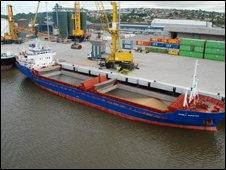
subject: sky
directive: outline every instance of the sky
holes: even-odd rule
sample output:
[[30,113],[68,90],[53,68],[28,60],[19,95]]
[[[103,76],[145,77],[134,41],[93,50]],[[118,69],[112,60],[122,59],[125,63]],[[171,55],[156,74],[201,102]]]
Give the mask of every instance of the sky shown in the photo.
[[[120,1],[121,7],[122,8],[133,8],[137,7],[154,8],[181,9],[193,9],[197,10],[200,9],[208,11],[225,12],[225,1]],[[1,1],[1,14],[6,14],[6,8],[7,4],[11,4],[13,7],[14,14],[21,13],[27,13],[31,12],[35,13],[38,2],[39,1]],[[51,11],[54,6],[56,2],[60,5],[64,7],[73,7],[73,5],[74,1],[46,1],[41,1],[40,5],[39,12],[43,12],[46,11],[46,2],[47,2],[47,7],[48,11]],[[81,7],[91,10],[96,10],[95,2],[91,1],[81,1],[80,3]],[[103,1],[104,3],[105,9],[111,9],[110,1]]]

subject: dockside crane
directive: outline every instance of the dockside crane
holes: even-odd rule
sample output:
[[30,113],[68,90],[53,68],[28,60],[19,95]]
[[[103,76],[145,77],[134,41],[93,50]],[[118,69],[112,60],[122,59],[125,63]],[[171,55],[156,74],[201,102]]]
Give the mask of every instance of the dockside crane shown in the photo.
[[116,68],[117,64],[118,65],[123,69],[126,69],[131,70],[134,68],[133,55],[131,52],[132,51],[122,51],[120,47],[119,38],[119,24],[118,7],[117,2],[113,1],[111,2],[112,8],[112,25],[110,29],[109,25],[108,18],[106,13],[105,12],[104,6],[102,1],[97,1],[96,4],[98,11],[101,24],[103,30],[109,32],[111,35],[111,53],[105,60],[106,69],[107,68]]
[[33,35],[37,37],[37,31],[35,27],[37,16],[40,4],[40,1],[38,1],[38,3],[35,14],[34,18],[32,19],[31,26],[31,31],[33,34]]
[[35,16],[34,16],[31,20],[30,26],[27,28],[23,28],[19,27],[17,28],[18,32],[23,32],[29,35],[27,36],[31,38],[34,37],[32,38],[37,38],[39,36],[47,37],[48,35],[48,34],[40,32],[37,30],[36,25],[37,17],[40,5],[41,0],[40,2],[39,0],[36,8]]
[[78,41],[80,42],[84,40],[85,36],[85,34],[83,30],[81,28],[81,22],[80,7],[80,3],[79,1],[75,1],[74,6],[75,11],[73,17],[72,15],[72,19],[74,19],[74,23],[73,38],[72,36],[73,40]]
[[18,37],[18,32],[14,21],[13,14],[12,5],[7,5],[8,19],[9,32],[4,34],[4,36],[1,36],[1,42],[2,44],[17,43],[19,44],[22,43],[22,39],[21,41]]
[[74,29],[72,34],[73,35],[69,37],[75,42],[71,45],[72,50],[73,49],[81,49],[82,47],[82,45],[78,43],[84,41],[85,37],[85,33],[84,32],[81,28],[81,22],[80,7],[80,3],[79,1],[75,1],[74,6],[74,11],[75,11],[73,15],[72,14],[72,19],[74,19]]

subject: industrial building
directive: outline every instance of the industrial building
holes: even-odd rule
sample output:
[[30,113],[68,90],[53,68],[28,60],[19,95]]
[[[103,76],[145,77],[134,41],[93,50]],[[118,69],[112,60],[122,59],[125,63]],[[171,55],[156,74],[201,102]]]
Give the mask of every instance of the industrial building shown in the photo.
[[163,26],[164,28],[164,32],[165,34],[169,34],[171,37],[172,38],[191,38],[204,39],[209,40],[207,39],[214,40],[225,40],[225,29],[220,28],[216,28],[212,26],[212,22],[201,21],[191,20],[183,20],[165,19],[154,19],[151,24],[153,26]]
[[[53,9],[53,18],[54,26],[58,27],[59,29],[60,35],[63,37],[70,37],[72,34],[74,27],[74,20],[72,18],[74,12],[74,8],[65,8],[56,4],[54,8]],[[82,10],[81,12],[81,29],[85,31],[86,31],[87,26],[86,21],[86,15]]]
[[189,27],[183,26],[179,27],[173,26],[168,26],[164,28],[164,31],[168,32],[170,34],[171,38],[188,38],[201,39],[212,40],[216,40],[225,41],[225,29],[221,28],[208,27],[200,29],[201,28]]
[[121,30],[132,31],[137,31],[148,32],[152,32],[163,31],[164,27],[162,26],[154,26],[147,24],[120,24],[120,28]]
[[154,19],[151,24],[153,26],[161,26],[165,27],[170,26],[178,26],[176,27],[182,26],[186,26],[190,28],[191,27],[201,28],[212,27],[212,22],[201,21],[193,20],[184,20],[168,19]]

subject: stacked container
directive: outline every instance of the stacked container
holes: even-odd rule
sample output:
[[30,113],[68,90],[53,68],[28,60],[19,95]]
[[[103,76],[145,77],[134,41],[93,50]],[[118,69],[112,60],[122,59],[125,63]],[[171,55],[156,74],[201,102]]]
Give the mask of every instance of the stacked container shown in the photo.
[[151,46],[149,47],[145,47],[145,52],[147,53],[151,52],[162,53],[168,53],[168,50],[165,48]]
[[225,42],[221,41],[219,41],[207,40],[206,43],[204,58],[207,59],[222,61],[226,60],[225,59]]
[[151,38],[150,41],[155,42],[159,42],[169,44],[175,44],[179,45],[180,44],[180,40],[177,38],[173,39],[169,38],[161,38],[157,37],[159,38]]
[[151,42],[150,41],[138,40],[136,41],[136,45],[146,46],[150,46],[151,44]]
[[162,38],[151,38],[152,44],[152,46],[165,48],[170,49],[179,49],[179,39]]
[[205,42],[205,40],[195,39],[182,38],[181,41],[180,46],[180,50],[179,55],[184,56],[198,58],[203,58],[204,54]]

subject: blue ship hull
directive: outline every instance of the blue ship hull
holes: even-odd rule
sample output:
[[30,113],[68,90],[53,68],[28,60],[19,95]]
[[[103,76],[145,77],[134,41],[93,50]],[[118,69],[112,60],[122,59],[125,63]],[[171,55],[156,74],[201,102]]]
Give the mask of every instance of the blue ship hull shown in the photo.
[[[163,126],[191,129],[198,130],[216,131],[218,126],[220,122],[224,117],[224,113],[209,113],[195,112],[184,110],[177,110],[173,112],[161,113],[153,111],[152,110],[140,107],[104,96],[98,93],[90,92],[58,82],[55,82],[33,74],[31,70],[17,63],[16,62],[17,67],[24,75],[32,80],[36,84],[42,88],[51,92],[55,94],[88,106],[93,107],[112,114],[128,119],[136,121],[148,123]],[[207,126],[203,123],[210,119],[212,120],[212,124]]]

